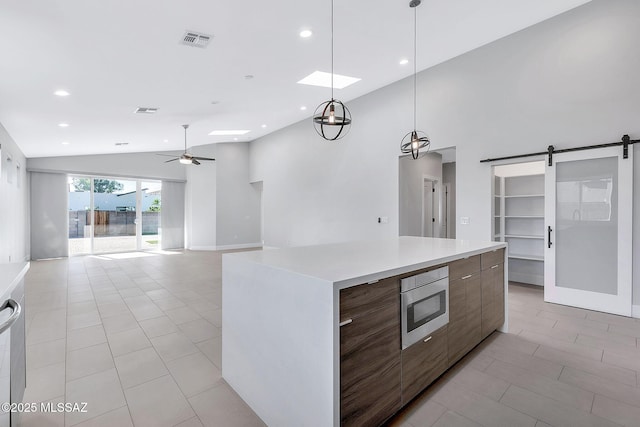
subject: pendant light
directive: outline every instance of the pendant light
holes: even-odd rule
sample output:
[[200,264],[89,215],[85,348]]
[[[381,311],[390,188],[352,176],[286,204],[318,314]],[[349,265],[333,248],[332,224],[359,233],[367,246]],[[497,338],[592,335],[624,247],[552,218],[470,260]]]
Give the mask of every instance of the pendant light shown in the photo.
[[352,121],[350,113],[347,107],[341,101],[334,99],[334,0],[331,0],[331,99],[320,104],[316,109],[313,117],[313,121],[316,132],[324,139],[330,141],[335,141],[345,136],[348,132]]
[[424,132],[416,130],[417,78],[417,6],[421,5],[421,0],[411,0],[409,6],[414,9],[414,91],[414,106],[414,125],[413,130],[405,135],[402,140],[400,146],[401,152],[404,154],[411,154],[413,159],[418,159],[421,150],[425,150],[423,153],[427,152],[430,146],[430,141],[428,137]]

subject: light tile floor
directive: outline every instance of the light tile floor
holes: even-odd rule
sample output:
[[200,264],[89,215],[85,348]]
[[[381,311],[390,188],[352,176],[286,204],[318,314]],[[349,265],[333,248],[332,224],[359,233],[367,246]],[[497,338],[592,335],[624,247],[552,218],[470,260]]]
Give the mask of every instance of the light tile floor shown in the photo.
[[558,305],[543,302],[542,288],[512,283],[509,287],[509,334],[495,333],[482,343],[388,423],[394,426],[422,427],[467,426],[565,426],[572,427],[595,426],[640,426],[640,320]]
[[[88,402],[88,413],[23,414],[21,426],[259,426],[264,424],[221,377],[221,252],[185,252],[118,254],[33,262],[26,279],[27,304],[27,387],[24,402]],[[413,427],[444,426],[604,426],[615,425],[640,426],[640,320],[544,303],[541,288],[511,284],[509,302],[510,334],[494,333],[393,419],[389,425]]]
[[53,426],[260,426],[264,424],[221,377],[221,252],[179,252],[118,254],[33,262],[26,279],[27,347],[27,387],[23,402],[87,402],[87,413],[29,413],[21,415],[21,426]]

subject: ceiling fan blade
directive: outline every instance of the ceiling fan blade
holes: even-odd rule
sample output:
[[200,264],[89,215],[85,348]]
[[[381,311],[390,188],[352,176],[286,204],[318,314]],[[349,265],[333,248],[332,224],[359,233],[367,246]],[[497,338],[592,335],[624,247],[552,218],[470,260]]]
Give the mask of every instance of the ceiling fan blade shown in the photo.
[[179,160],[179,158],[176,158],[172,159],[165,161],[165,163],[172,162],[178,160]]
[[169,154],[155,153],[156,155],[168,157],[173,157],[176,155],[174,154]]
[[192,164],[196,165],[200,165],[200,163],[197,159],[196,161],[196,158],[192,158]]
[[215,159],[213,158],[199,157],[195,156],[197,157],[191,157],[194,159],[210,161],[215,161]]

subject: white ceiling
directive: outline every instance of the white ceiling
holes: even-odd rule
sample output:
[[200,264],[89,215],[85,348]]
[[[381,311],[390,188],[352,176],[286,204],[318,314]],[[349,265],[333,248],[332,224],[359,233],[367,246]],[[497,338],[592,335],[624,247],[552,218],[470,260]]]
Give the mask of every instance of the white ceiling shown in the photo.
[[[211,130],[244,129],[252,131],[238,140],[251,140],[310,116],[317,105],[331,96],[328,88],[297,85],[297,81],[316,70],[330,72],[330,1],[271,0],[220,1],[207,0],[1,0],[0,5],[0,121],[28,157],[172,150],[181,149],[183,137],[182,123],[190,123],[189,146],[234,140],[230,137],[207,136]],[[398,65],[401,58],[412,59],[413,13],[406,0],[335,0],[335,73],[363,79],[348,88],[336,91],[336,98],[347,101],[410,75],[413,65]],[[419,9],[418,69],[425,69],[587,2],[586,0],[424,0]],[[188,47],[178,43],[187,29],[214,35],[207,49]],[[154,116],[134,115],[135,107],[158,107]],[[311,39],[301,39],[298,31],[308,28],[314,30]],[[65,99],[52,95],[59,88],[72,93]],[[56,126],[62,122],[69,123],[68,129]],[[127,146],[115,146],[116,142],[128,142]]]

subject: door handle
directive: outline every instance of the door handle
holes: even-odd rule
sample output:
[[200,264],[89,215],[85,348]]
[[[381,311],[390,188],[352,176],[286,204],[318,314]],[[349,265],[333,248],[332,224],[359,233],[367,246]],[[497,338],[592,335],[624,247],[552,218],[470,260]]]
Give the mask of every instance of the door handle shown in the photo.
[[551,227],[552,226],[548,226],[548,231],[547,229],[548,235],[548,248],[551,248],[552,243],[551,240],[551,232],[553,231]]
[[13,323],[17,320],[21,313],[21,307],[19,303],[12,299],[7,299],[0,307],[0,311],[3,311],[8,308],[11,308],[13,311],[12,315],[3,323],[0,326],[0,334],[12,326]]

